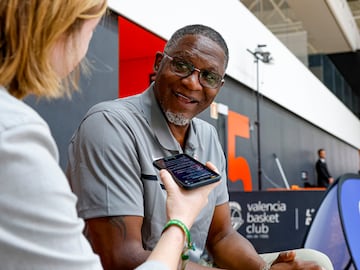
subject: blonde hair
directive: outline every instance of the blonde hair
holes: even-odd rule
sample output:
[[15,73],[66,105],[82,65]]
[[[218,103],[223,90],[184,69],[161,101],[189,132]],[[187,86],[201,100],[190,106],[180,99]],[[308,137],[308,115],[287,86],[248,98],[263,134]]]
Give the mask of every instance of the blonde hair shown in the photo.
[[[107,6],[106,0],[0,0],[0,84],[7,88],[10,94],[18,98],[22,98],[30,93],[40,97],[55,98],[70,94],[70,87],[61,87],[62,83],[60,78],[55,72],[51,65],[50,56],[52,50],[59,38],[65,35],[67,38],[71,38],[81,27],[84,21],[88,19],[99,18],[104,14]],[[69,81],[76,89],[77,83],[74,78],[70,76]]]

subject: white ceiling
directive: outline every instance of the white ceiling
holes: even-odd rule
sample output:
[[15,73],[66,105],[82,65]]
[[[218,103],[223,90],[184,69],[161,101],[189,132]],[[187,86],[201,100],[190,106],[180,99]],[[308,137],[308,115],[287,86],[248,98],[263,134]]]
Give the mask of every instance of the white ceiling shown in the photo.
[[258,0],[239,0],[264,24],[276,35],[292,34],[298,32],[306,32],[307,38],[307,50],[309,54],[314,53],[322,53],[329,54],[334,53],[355,51],[360,49],[360,37],[359,33],[360,19],[360,0]]

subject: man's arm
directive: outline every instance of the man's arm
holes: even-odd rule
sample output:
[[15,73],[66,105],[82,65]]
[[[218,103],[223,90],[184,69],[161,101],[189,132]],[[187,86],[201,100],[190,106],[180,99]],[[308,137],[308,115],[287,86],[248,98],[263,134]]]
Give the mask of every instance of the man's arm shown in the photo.
[[150,254],[150,251],[144,250],[142,245],[141,228],[143,220],[143,217],[137,216],[119,216],[115,217],[111,217],[95,218],[86,220],[86,229],[85,233],[89,240],[93,248],[95,253],[99,254],[104,270],[117,269],[133,269],[145,261]]
[[[249,241],[234,230],[231,225],[230,212],[228,203],[226,203],[216,207],[208,236],[207,245],[208,250],[212,254],[214,261],[219,267],[231,270],[239,269],[254,270],[260,270],[266,265],[264,261],[257,253],[255,249]],[[312,270],[318,270],[322,269],[320,265],[316,264],[318,262],[297,260],[295,257],[296,255],[294,251],[288,251],[286,252],[280,252],[278,256],[272,264],[270,269],[297,270],[303,269]]]
[[323,164],[321,167],[322,172],[323,174],[326,178],[330,178],[331,176],[329,172],[326,164]]
[[214,259],[214,261],[219,267],[229,269],[236,269],[259,270],[265,263],[256,251],[250,242],[231,227],[230,211],[228,203],[224,203],[224,204],[217,206],[214,213],[212,223],[211,223],[207,240],[207,247]]

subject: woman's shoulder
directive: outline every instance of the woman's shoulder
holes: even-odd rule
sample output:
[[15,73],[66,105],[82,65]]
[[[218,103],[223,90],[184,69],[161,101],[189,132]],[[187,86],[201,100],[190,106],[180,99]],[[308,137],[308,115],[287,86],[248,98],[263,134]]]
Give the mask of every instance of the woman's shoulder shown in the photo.
[[47,125],[45,122],[37,112],[23,101],[16,98],[11,95],[5,90],[0,90],[0,130],[4,130],[21,125],[32,123],[36,124]]

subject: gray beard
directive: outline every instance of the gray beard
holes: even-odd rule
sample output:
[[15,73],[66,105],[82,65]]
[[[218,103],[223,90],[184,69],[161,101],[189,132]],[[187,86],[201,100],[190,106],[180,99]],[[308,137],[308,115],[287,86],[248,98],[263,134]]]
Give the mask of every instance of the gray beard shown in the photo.
[[168,121],[173,124],[179,126],[185,126],[189,124],[191,120],[185,117],[181,114],[176,114],[169,111],[168,111],[164,113]]

